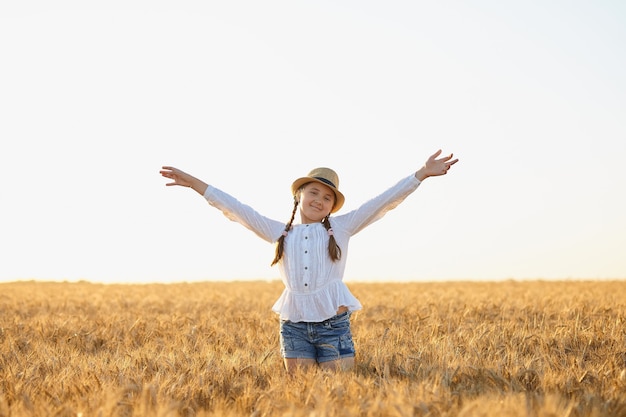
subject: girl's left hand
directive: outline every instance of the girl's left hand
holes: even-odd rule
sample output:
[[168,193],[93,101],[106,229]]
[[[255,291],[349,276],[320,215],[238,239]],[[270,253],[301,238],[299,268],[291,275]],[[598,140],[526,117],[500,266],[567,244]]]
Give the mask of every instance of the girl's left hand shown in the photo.
[[415,177],[421,181],[429,177],[434,176],[439,176],[444,175],[448,172],[452,165],[456,164],[459,158],[452,160],[453,154],[437,159],[437,157],[443,152],[439,150],[430,156],[422,168],[416,172]]

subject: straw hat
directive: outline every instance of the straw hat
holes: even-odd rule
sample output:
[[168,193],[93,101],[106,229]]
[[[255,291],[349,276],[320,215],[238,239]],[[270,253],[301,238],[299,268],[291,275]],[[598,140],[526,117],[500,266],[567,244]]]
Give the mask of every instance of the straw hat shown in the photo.
[[338,175],[332,169],[322,167],[316,168],[309,172],[307,176],[299,178],[293,182],[291,187],[293,195],[295,195],[299,188],[305,184],[311,182],[317,182],[330,187],[335,194],[335,203],[331,212],[332,213],[336,212],[343,206],[345,199],[344,195],[338,190],[339,182]]

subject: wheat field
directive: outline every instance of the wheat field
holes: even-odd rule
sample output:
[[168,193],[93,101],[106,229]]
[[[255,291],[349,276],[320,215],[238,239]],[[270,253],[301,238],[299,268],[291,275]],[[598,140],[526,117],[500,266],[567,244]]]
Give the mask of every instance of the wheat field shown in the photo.
[[35,282],[0,283],[0,416],[466,416],[626,416],[626,281],[575,281],[403,283],[349,283],[351,289],[365,308],[352,316],[357,365],[353,370],[339,373],[310,369],[286,376],[279,351],[278,319],[269,309],[282,290],[281,282],[219,282],[131,285]]

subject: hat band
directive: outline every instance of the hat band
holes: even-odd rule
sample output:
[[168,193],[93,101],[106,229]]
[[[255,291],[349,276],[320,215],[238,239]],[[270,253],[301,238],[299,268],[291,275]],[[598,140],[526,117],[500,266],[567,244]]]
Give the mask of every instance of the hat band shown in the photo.
[[336,189],[337,187],[330,181],[324,178],[320,177],[312,177]]

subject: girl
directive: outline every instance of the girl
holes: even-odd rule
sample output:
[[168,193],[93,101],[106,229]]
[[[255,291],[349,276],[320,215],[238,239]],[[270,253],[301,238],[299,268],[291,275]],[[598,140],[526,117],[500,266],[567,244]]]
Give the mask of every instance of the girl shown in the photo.
[[[280,315],[280,335],[281,351],[286,369],[290,373],[298,367],[318,365],[325,369],[349,369],[353,367],[355,352],[350,326],[350,314],[361,308],[361,304],[351,293],[343,281],[350,237],[381,217],[400,203],[428,177],[444,175],[459,159],[452,159],[453,154],[437,159],[442,150],[437,150],[420,169],[381,194],[348,213],[330,217],[344,205],[344,196],[339,190],[339,180],[337,174],[329,168],[315,168],[307,176],[296,179],[291,186],[294,202],[290,220],[286,224],[266,217],[222,191],[174,167],[164,166],[160,172],[163,177],[173,180],[165,185],[190,187],[204,197],[209,204],[220,210],[230,219],[240,223],[268,242],[277,244],[272,265],[277,265],[285,287],[283,293],[273,306],[273,310]],[[293,223],[299,208],[299,222]]]

